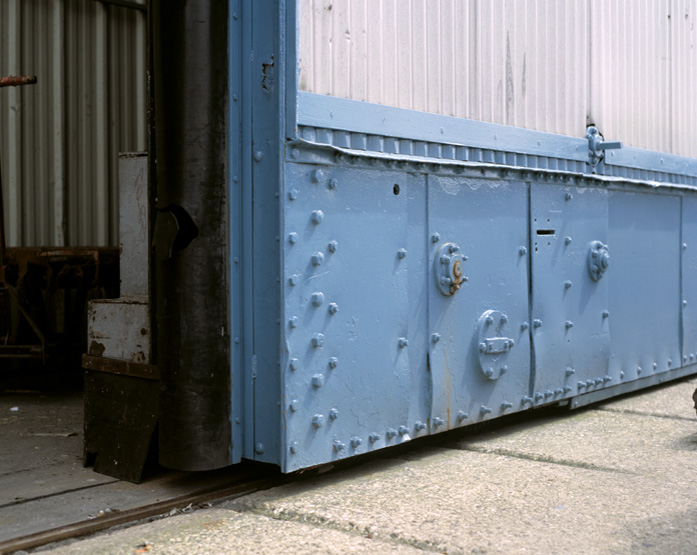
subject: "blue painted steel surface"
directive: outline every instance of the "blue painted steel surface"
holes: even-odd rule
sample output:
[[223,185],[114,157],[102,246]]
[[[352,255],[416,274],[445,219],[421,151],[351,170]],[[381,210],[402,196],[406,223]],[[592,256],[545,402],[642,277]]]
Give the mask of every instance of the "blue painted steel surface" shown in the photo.
[[697,371],[697,228],[697,160],[628,148],[610,151],[589,177],[589,141],[297,92],[296,5],[280,0],[231,2],[230,157],[233,374],[234,443],[244,442],[243,457],[276,463],[286,472],[398,444],[410,439],[550,403],[583,404]]
[[697,362],[697,198],[687,196],[682,198],[682,210],[681,271],[682,277],[682,346],[683,364],[691,364]]
[[[507,179],[457,176],[428,175],[428,227],[429,257],[432,265],[439,266],[438,248],[443,241],[457,243],[468,260],[463,263],[466,280],[461,289],[451,296],[444,296],[434,282],[433,272],[428,273],[429,329],[431,334],[438,334],[440,341],[430,341],[430,372],[433,394],[431,428],[432,433],[498,416],[521,408],[520,399],[529,394],[530,364],[528,294],[529,289],[528,189],[524,183]],[[500,338],[500,346],[491,341],[482,353],[479,345],[494,337]],[[490,323],[485,322],[488,315],[493,319]]]
[[680,198],[674,195],[652,194],[612,190],[609,200],[609,213],[608,244],[612,257],[612,266],[608,272],[610,323],[612,340],[611,373],[625,380],[641,378],[652,374],[671,371],[681,366],[681,317],[680,275],[681,215]]
[[382,170],[338,168],[292,164],[288,166],[285,193],[284,227],[283,320],[285,389],[283,397],[286,426],[288,456],[285,469],[295,469],[401,442],[408,437],[403,427],[409,425],[409,400],[413,387],[410,373],[409,356],[412,349],[423,350],[422,346],[409,343],[409,280],[411,260],[408,241],[408,190],[406,173]]
[[608,300],[608,283],[616,277],[614,264],[598,282],[593,279],[589,270],[589,250],[594,241],[608,243],[608,190],[598,187],[577,186],[565,184],[532,183],[530,228],[532,264],[532,312],[535,367],[533,399],[536,405],[613,385],[607,370],[610,353],[610,326]]

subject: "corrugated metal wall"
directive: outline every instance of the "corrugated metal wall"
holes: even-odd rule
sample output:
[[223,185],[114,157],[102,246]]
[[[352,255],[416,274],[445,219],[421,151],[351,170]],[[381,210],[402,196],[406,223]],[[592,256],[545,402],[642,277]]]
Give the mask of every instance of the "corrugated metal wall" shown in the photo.
[[146,150],[146,13],[138,9],[119,7],[93,0],[0,0],[0,75],[36,74],[38,85],[0,89],[0,168],[2,172],[7,240],[10,246],[118,245],[118,203],[117,160],[119,151]]
[[300,0],[300,90],[446,115],[582,137],[588,124],[595,123],[607,138],[623,140],[627,145],[697,157],[697,60],[695,23],[697,0]]

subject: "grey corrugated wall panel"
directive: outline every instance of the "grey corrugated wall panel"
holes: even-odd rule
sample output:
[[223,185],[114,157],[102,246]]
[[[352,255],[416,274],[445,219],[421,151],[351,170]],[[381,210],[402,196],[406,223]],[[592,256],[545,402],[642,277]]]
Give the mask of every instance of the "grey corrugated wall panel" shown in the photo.
[[697,56],[695,23],[697,0],[299,0],[300,32],[300,88],[305,91],[493,123],[582,137],[588,124],[595,123],[606,137],[621,140],[627,145],[695,157],[697,153]]
[[117,160],[119,151],[146,150],[146,16],[143,11],[107,5],[93,0],[1,0],[0,5],[0,75],[36,74],[39,84],[25,87],[0,89],[0,157],[5,203],[7,243],[16,246],[51,246],[118,245],[118,203]]

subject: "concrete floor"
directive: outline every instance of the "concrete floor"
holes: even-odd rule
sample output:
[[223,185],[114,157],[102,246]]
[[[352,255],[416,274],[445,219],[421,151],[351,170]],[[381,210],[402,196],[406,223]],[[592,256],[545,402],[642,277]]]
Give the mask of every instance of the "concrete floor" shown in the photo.
[[135,526],[48,549],[50,554],[341,553],[638,553],[697,553],[697,420],[691,399],[697,380],[690,379],[574,412],[548,415],[474,435],[444,436],[442,443],[414,443],[412,449],[396,451],[353,468],[295,482],[200,511]]

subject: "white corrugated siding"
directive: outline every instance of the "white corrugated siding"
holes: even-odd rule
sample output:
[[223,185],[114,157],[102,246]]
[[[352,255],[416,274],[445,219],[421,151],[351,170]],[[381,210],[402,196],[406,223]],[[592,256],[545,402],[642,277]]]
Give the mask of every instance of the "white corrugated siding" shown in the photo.
[[0,89],[0,168],[3,183],[7,244],[13,246],[118,245],[118,197],[117,168],[118,152],[146,150],[146,15],[142,11],[109,5],[92,0],[1,0],[0,5],[0,75],[38,75],[38,85]]
[[695,44],[697,0],[300,0],[300,90],[451,116],[582,137],[588,124],[594,122],[608,139],[622,140],[628,145],[697,157],[697,55]]

